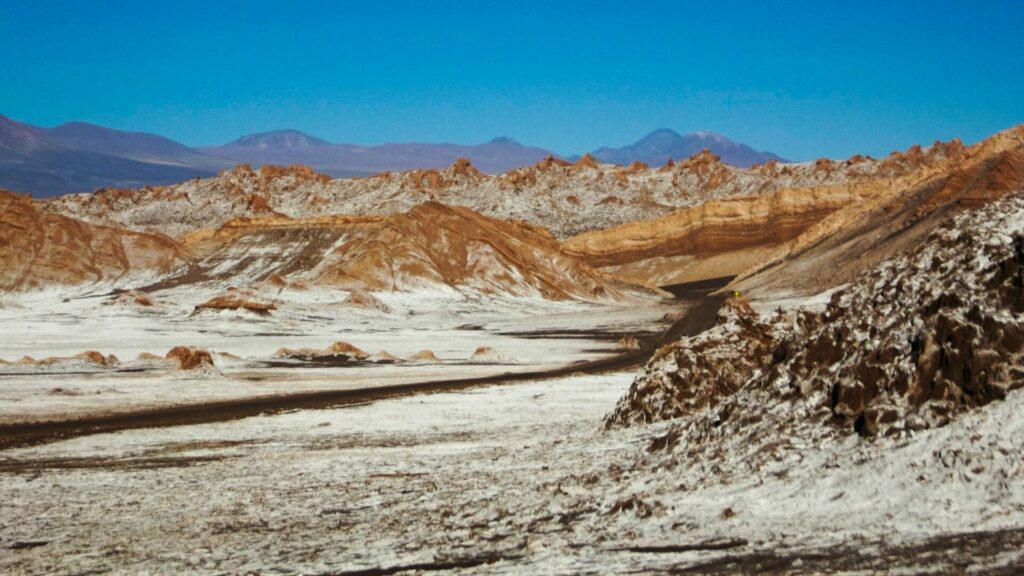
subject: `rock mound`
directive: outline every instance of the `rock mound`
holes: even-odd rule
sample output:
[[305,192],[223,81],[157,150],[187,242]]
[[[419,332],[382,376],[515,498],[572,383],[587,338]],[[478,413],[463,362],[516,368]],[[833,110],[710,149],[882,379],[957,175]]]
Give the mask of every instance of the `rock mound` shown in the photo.
[[515,359],[510,356],[491,347],[481,346],[476,349],[469,359],[470,362],[478,363],[497,364],[512,364],[516,363]]
[[369,354],[354,345],[342,341],[338,341],[323,349],[305,348],[297,349],[281,348],[276,351],[274,355],[279,357],[309,361],[335,361],[348,362],[368,359]]
[[618,340],[617,345],[620,349],[633,350],[637,350],[641,348],[641,345],[637,338],[630,336],[624,336]]
[[237,292],[229,292],[224,294],[218,295],[203,303],[194,307],[194,314],[206,310],[220,311],[225,310],[242,310],[265,316],[277,309],[277,304],[272,301],[268,301],[260,299],[253,294],[249,294]]
[[112,305],[128,306],[151,307],[155,304],[151,296],[142,291],[134,290],[128,290],[110,298],[105,304]]
[[435,355],[431,350],[425,349],[416,353],[409,358],[409,362],[420,363],[439,363],[443,361]]
[[186,371],[209,372],[215,372],[216,370],[212,355],[209,351],[203,348],[188,346],[176,346],[167,352],[165,359],[176,363],[179,370]]
[[[25,356],[16,362],[17,365],[24,366],[53,367],[66,367],[83,366],[105,368],[119,366],[120,360],[113,354],[104,355],[100,352],[93,350],[78,353],[72,356],[52,356],[37,360],[29,356]],[[11,365],[12,362],[0,361],[0,365]]]
[[401,362],[401,358],[391,354],[386,351],[382,350],[366,358],[371,362],[378,364],[395,364]]
[[358,290],[352,290],[343,302],[343,305],[372,310],[376,310],[385,313],[391,313],[390,307],[369,292]]

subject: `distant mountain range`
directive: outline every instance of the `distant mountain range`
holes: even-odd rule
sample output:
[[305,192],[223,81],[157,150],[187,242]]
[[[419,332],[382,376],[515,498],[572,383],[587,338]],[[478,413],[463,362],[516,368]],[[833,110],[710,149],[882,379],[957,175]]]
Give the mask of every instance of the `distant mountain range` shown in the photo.
[[[290,129],[247,135],[222,146],[192,148],[158,135],[117,130],[81,122],[71,122],[51,128],[35,127],[0,115],[0,188],[46,197],[107,187],[131,188],[180,182],[195,177],[206,177],[237,164],[303,164],[335,177],[363,176],[380,172],[450,166],[457,158],[467,158],[481,171],[494,174],[559,155],[543,148],[524,146],[512,138],[500,137],[476,146],[445,143],[392,143],[374,146],[336,144]],[[683,136],[669,129],[656,130],[636,143],[622,148],[600,148],[592,153],[599,161],[626,164],[637,160],[656,166],[670,159],[682,160],[707,148],[729,163],[741,167],[781,157],[769,152],[761,152],[713,133],[697,133]]]
[[549,150],[525,146],[510,138],[496,138],[487,143],[476,145],[464,145],[444,143],[405,143],[364,146],[353,144],[333,144],[294,130],[281,130],[245,136],[228,144],[217,147],[197,148],[199,152],[221,159],[228,159],[235,163],[264,164],[304,164],[336,177],[368,175],[386,171],[396,171],[417,168],[441,168],[449,166],[458,158],[468,158],[478,170],[489,173],[498,173],[527,164],[531,164],[556,154]]
[[662,165],[670,159],[677,160],[688,158],[706,149],[716,154],[726,163],[738,167],[747,167],[772,160],[786,162],[783,158],[771,152],[757,151],[744,144],[735,142],[721,135],[710,132],[698,132],[686,135],[682,135],[670,129],[657,129],[633,144],[618,148],[603,147],[591,153],[598,161],[609,163],[628,164],[638,160],[649,165]]

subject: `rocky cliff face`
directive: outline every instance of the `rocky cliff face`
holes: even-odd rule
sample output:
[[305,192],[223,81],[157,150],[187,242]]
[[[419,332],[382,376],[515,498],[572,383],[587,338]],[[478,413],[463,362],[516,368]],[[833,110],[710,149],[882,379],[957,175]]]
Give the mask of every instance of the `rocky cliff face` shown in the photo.
[[0,190],[0,290],[23,290],[54,285],[66,285],[122,279],[138,274],[166,274],[189,261],[189,254],[173,240],[164,236],[89,224],[64,216],[45,213],[29,198]]
[[[1021,187],[1024,182],[1024,127],[1017,127],[967,149],[956,143],[938,144],[927,150],[916,147],[877,163],[878,176],[840,184],[788,188],[764,194],[713,201],[651,220],[634,222],[573,237],[566,242],[566,249],[590,264],[629,277],[662,285],[739,274],[800,254],[830,238],[830,252],[814,260],[804,258],[776,275],[780,290],[793,288],[792,279],[816,274],[820,281],[800,287],[820,289],[837,284],[908,245],[911,239],[925,233],[945,214],[960,207],[981,204]],[[764,276],[741,286],[745,289],[765,288]],[[836,265],[849,264],[846,276],[837,274]],[[821,170],[828,170],[832,163],[820,162]],[[867,160],[850,159],[856,165]]]

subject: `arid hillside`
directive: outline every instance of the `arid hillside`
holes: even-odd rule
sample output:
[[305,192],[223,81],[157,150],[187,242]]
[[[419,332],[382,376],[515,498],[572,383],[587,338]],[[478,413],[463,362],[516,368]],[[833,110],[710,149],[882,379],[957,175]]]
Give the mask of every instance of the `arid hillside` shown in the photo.
[[178,243],[162,235],[89,224],[69,217],[43,212],[30,198],[0,190],[0,291],[35,289],[55,285],[67,285],[169,273],[188,262],[189,254]]
[[769,258],[743,273],[733,287],[755,295],[784,292],[812,293],[852,281],[863,271],[886,259],[915,248],[936,226],[963,210],[981,207],[1008,194],[1024,189],[1024,125],[1001,133],[970,148],[962,159],[941,170],[925,172],[926,177],[911,185],[889,187],[835,212],[780,248]]
[[405,213],[388,216],[341,216],[295,219],[280,216],[235,219],[216,230],[194,232],[185,238],[186,245],[203,257],[179,277],[168,279],[162,285],[212,281],[244,285],[274,278],[285,282],[374,291],[407,291],[451,288],[485,294],[536,296],[552,299],[614,300],[632,295],[660,295],[657,291],[611,278],[569,256],[546,230],[517,222],[507,222],[486,217],[466,208],[449,206],[436,202],[426,202]]
[[[888,176],[840,184],[785,188],[768,193],[712,201],[651,220],[639,221],[574,237],[565,242],[566,250],[591,264],[620,275],[660,285],[741,274],[815,250],[819,257],[801,257],[800,263],[779,267],[772,281],[763,273],[754,281],[741,284],[742,289],[764,288],[769,281],[781,289],[800,284],[802,288],[825,288],[849,279],[851,275],[890,255],[927,231],[944,215],[965,205],[975,206],[1020,189],[1024,181],[1024,127],[1016,127],[966,149],[955,142],[924,149],[916,148],[883,161]],[[799,278],[818,278],[800,283]]]

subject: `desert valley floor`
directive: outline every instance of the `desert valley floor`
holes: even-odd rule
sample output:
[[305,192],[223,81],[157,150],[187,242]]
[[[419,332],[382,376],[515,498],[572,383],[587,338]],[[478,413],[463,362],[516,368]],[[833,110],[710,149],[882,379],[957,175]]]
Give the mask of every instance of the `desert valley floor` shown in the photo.
[[[798,445],[799,453],[781,454],[760,474],[731,476],[727,471],[747,456],[738,446],[713,481],[647,455],[666,425],[605,430],[604,418],[634,380],[635,367],[445,389],[449,380],[549,369],[627,354],[617,341],[628,334],[651,341],[686,311],[710,304],[705,294],[721,282],[701,285],[678,300],[622,308],[514,299],[479,307],[454,294],[382,296],[390,314],[330,304],[331,292],[304,291],[282,314],[266,316],[245,312],[192,313],[191,300],[208,295],[169,290],[153,293],[157,308],[128,306],[103,289],[5,299],[3,322],[15,337],[4,341],[0,357],[18,358],[29,353],[64,358],[88,346],[97,330],[109,335],[104,352],[126,359],[186,341],[215,350],[212,368],[182,373],[152,359],[122,360],[114,370],[79,358],[41,366],[15,363],[1,368],[3,424],[96,416],[119,412],[317,391],[435,381],[439,386],[323,408],[278,410],[223,421],[92,434],[7,449],[0,455],[0,533],[8,551],[0,563],[8,573],[167,573],[385,574],[461,569],[473,573],[713,573],[904,569],[914,572],[973,566],[1012,574],[1024,559],[1024,486],[1019,482],[990,484],[993,475],[1020,473],[1021,392],[951,427],[931,430],[910,440],[881,439],[865,447],[856,436],[824,445]],[[441,362],[322,364],[271,360],[277,348],[318,348],[335,339],[409,358],[429,344]],[[762,302],[760,308],[801,305],[820,310],[830,295]],[[488,357],[471,359],[481,345],[495,352]],[[971,471],[955,471],[957,462],[970,462]]]

